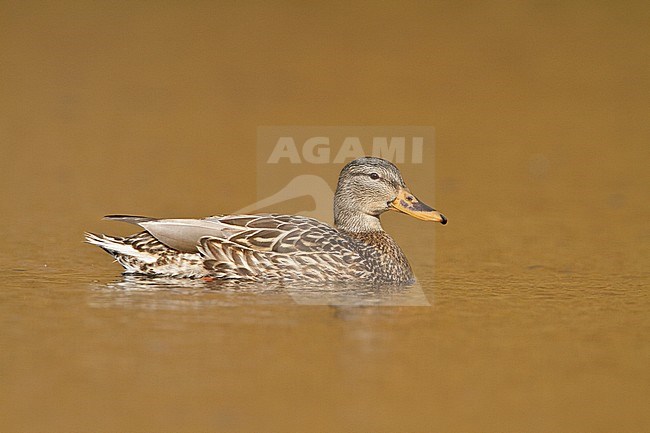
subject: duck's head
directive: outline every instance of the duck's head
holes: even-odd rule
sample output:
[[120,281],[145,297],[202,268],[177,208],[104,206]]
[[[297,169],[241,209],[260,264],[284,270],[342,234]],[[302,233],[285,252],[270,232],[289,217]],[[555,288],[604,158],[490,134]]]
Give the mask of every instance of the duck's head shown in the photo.
[[363,157],[350,162],[342,170],[339,178],[334,200],[334,214],[335,224],[338,228],[348,231],[357,232],[381,230],[379,216],[386,211],[392,210],[401,212],[423,220],[438,222],[444,225],[447,221],[446,217],[439,212],[418,200],[407,188],[397,167],[384,159],[373,157]]

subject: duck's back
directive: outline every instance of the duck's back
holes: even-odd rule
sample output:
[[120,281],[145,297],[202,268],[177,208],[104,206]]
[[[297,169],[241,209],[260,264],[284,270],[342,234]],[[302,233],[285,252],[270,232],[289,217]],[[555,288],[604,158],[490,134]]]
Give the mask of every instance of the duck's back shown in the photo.
[[216,216],[198,220],[158,220],[140,217],[115,216],[110,219],[134,223],[147,231],[125,238],[91,235],[86,240],[107,250],[130,272],[144,273],[149,275],[208,276],[220,279],[310,281],[351,281],[400,282],[412,279],[412,273],[404,255],[391,238],[385,232],[367,233],[347,233],[315,219],[300,216],[267,214]]

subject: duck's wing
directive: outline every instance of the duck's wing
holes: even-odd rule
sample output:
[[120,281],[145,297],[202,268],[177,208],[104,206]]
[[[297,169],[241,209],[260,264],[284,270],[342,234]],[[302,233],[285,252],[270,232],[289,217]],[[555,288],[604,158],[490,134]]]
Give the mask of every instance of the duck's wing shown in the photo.
[[157,219],[137,216],[113,215],[105,217],[107,219],[125,222],[140,226],[162,243],[169,247],[182,252],[199,252],[200,239],[208,238],[215,243],[227,241],[231,244],[261,252],[287,253],[298,252],[333,252],[352,248],[352,241],[334,228],[322,222],[311,218],[300,216],[272,214],[261,214],[259,215],[219,215],[202,219]]
[[205,256],[204,266],[219,278],[253,278],[325,281],[330,280],[345,280],[361,278],[368,270],[361,259],[356,242],[332,227],[315,219],[299,216],[279,215],[241,215],[218,217],[220,223],[225,224],[233,231],[233,227],[240,227],[240,232],[226,238],[206,236],[200,239],[199,251]]
[[261,215],[235,215],[207,218],[211,221],[217,221],[225,227],[227,235],[222,237],[217,235],[217,239],[223,239],[243,247],[262,252],[270,252],[283,254],[300,252],[305,253],[330,252],[339,249],[345,244],[351,243],[349,238],[345,237],[337,230],[329,225],[315,219],[303,216],[272,214],[265,214]]
[[178,251],[199,253],[204,256],[203,266],[218,278],[241,279],[302,279],[318,281],[359,278],[369,271],[360,258],[357,242],[327,224],[308,217],[272,214],[257,215],[238,215],[216,216],[203,219],[158,219],[128,216],[112,216],[107,218],[139,225],[163,244]]
[[111,220],[125,222],[140,226],[159,241],[168,247],[181,252],[195,253],[198,252],[199,240],[203,237],[208,236],[220,238],[226,238],[234,233],[229,232],[229,227],[218,222],[218,217],[203,219],[158,219],[138,216],[118,215],[110,215],[103,218]]

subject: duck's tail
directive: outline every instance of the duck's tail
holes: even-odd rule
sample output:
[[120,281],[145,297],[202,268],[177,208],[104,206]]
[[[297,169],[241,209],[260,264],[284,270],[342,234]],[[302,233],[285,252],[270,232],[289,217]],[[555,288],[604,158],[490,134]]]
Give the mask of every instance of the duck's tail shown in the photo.
[[125,238],[105,235],[99,235],[88,232],[84,234],[86,243],[98,246],[113,256],[118,259],[122,256],[132,257],[144,263],[152,263],[156,261],[157,257],[141,249],[136,249],[132,242],[125,242]]
[[124,267],[126,273],[133,273],[154,276],[173,276],[194,278],[204,276],[208,273],[203,264],[203,258],[197,253],[181,253],[166,246],[145,231],[126,237],[121,237],[90,233],[84,233],[86,243],[98,246],[113,256],[118,263]]

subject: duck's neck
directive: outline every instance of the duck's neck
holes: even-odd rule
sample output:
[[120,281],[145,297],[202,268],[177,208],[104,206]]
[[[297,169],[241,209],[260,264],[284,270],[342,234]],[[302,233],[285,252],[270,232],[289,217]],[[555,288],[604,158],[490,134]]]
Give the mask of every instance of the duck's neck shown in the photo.
[[334,223],[337,229],[352,233],[375,232],[383,232],[379,217],[360,212],[347,209],[340,209],[335,206],[334,219]]

